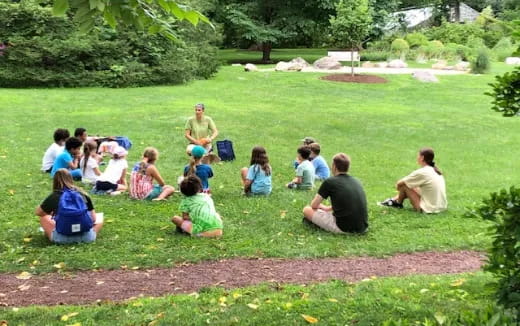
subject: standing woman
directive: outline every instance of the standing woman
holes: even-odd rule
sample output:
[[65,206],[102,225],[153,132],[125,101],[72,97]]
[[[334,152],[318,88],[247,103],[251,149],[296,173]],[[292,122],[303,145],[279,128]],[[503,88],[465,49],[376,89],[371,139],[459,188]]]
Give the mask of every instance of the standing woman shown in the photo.
[[186,150],[189,156],[194,146],[199,145],[205,148],[207,153],[211,152],[212,148],[212,142],[218,135],[218,131],[215,124],[212,119],[204,114],[205,109],[204,104],[200,103],[195,105],[195,116],[188,119],[185,126],[185,136],[190,142]]
[[440,170],[435,166],[433,149],[429,148],[424,148],[419,151],[417,158],[417,162],[421,167],[397,182],[396,187],[398,194],[394,197],[388,199],[378,204],[396,208],[403,208],[403,201],[408,197],[414,209],[419,212],[430,213],[439,213],[447,208],[445,181]]

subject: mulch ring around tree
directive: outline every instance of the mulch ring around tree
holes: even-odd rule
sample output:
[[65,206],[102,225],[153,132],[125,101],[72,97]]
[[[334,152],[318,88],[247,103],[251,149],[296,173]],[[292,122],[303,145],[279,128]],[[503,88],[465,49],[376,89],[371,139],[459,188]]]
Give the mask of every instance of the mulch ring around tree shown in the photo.
[[389,81],[381,77],[373,75],[360,75],[356,74],[353,76],[350,74],[333,74],[331,75],[324,76],[319,79],[338,82],[357,83],[365,83],[369,84],[386,83]]
[[0,274],[0,306],[56,305],[65,304],[84,304],[119,301],[140,296],[161,296],[170,294],[191,293],[204,287],[217,286],[228,288],[244,287],[265,282],[304,284],[319,282],[335,279],[356,282],[370,277],[399,276],[415,274],[449,274],[476,271],[480,268],[485,257],[483,253],[472,251],[455,251],[453,252],[421,252],[406,254],[399,254],[386,258],[362,257],[346,258],[298,259],[252,259],[240,258],[215,261],[206,261],[192,264],[182,263],[170,268],[155,268],[135,270],[120,269],[116,270],[82,271],[58,274],[33,275],[28,279],[18,279],[16,274]]

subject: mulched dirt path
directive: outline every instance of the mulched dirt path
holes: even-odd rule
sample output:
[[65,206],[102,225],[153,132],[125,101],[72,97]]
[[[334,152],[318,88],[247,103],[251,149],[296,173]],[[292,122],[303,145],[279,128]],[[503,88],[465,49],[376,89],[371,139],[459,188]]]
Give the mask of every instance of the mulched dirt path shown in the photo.
[[387,83],[387,80],[381,77],[373,75],[359,75],[355,74],[353,77],[351,74],[331,74],[333,75],[329,75],[321,77],[320,79],[324,80],[341,82],[358,83],[367,83],[371,84],[378,83]]
[[360,257],[356,258],[294,259],[234,259],[202,262],[195,264],[182,264],[172,268],[136,270],[86,271],[70,275],[50,274],[34,276],[27,280],[17,279],[15,274],[0,274],[0,306],[54,305],[65,304],[86,304],[104,300],[118,301],[142,295],[149,296],[157,296],[180,293],[190,293],[209,286],[219,286],[227,288],[241,287],[266,282],[292,283],[301,284],[325,281],[331,279],[338,279],[354,282],[373,276],[397,276],[415,274],[444,274],[476,271],[481,267],[484,257],[483,253],[471,251],[457,251],[455,252],[427,252],[407,254],[400,254],[387,258]]

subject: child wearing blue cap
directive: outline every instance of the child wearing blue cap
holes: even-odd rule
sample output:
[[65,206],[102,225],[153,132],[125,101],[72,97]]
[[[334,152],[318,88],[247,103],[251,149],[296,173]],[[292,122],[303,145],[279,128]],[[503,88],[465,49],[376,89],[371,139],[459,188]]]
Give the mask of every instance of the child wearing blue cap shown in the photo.
[[195,175],[201,180],[202,184],[202,189],[204,193],[211,193],[209,185],[209,178],[213,177],[213,172],[211,166],[207,164],[201,163],[202,159],[206,153],[204,147],[197,145],[192,148],[191,153],[190,163],[184,167],[184,177]]

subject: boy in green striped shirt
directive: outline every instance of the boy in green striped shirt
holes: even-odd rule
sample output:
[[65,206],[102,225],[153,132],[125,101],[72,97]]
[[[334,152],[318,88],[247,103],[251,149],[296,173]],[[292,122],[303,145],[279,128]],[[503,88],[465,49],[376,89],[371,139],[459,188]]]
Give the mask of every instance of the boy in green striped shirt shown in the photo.
[[174,216],[171,221],[178,227],[191,235],[206,237],[221,237],[223,225],[220,215],[216,211],[212,198],[208,194],[202,193],[202,184],[200,180],[197,176],[193,175],[184,179],[180,185],[180,189],[184,196],[179,207],[182,212],[182,216]]

